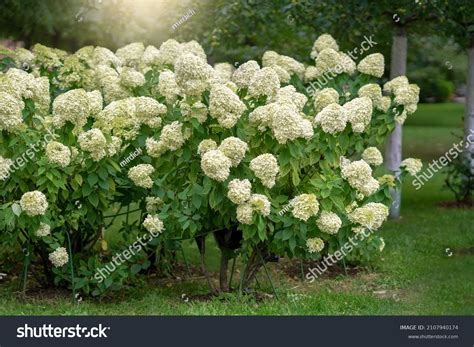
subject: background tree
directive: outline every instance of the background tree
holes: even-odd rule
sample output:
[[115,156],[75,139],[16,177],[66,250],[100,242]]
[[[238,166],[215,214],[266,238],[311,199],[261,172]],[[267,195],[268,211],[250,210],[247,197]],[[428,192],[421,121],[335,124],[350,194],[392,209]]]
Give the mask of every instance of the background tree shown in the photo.
[[474,4],[468,0],[455,0],[451,1],[440,1],[436,2],[440,20],[443,24],[439,27],[444,29],[446,34],[454,38],[457,43],[467,51],[468,57],[468,67],[466,85],[467,85],[466,94],[466,101],[464,121],[464,139],[467,146],[465,150],[465,157],[471,173],[474,173],[474,143],[469,140],[468,136],[474,133]]

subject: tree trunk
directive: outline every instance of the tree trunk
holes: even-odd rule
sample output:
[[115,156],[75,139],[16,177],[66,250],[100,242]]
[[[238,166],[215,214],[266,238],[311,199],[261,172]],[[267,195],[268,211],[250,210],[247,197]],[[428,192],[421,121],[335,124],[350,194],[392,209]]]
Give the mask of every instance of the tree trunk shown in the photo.
[[[392,79],[398,76],[406,75],[407,45],[407,38],[405,30],[403,27],[398,27],[394,35],[391,52],[391,57],[390,78]],[[387,169],[394,172],[397,177],[400,175],[400,166],[402,155],[402,126],[396,123],[396,127],[388,139],[385,151],[385,164]],[[390,217],[395,219],[400,217],[401,197],[401,190],[391,189],[391,193],[393,202],[390,208]]]
[[229,290],[229,286],[227,277],[228,263],[229,259],[227,250],[221,250],[221,256],[220,277],[220,290],[224,292],[228,292]]
[[465,155],[468,159],[469,164],[471,173],[474,173],[474,41],[468,49],[468,73],[467,78],[466,99],[465,112],[464,125],[465,143],[470,145],[466,147]]

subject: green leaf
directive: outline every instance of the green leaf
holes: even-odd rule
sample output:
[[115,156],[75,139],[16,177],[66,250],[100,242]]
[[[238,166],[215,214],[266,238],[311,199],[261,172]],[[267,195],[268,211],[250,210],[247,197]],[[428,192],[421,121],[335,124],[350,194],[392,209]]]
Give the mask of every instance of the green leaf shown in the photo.
[[94,192],[90,194],[88,198],[89,202],[95,207],[99,206],[98,205],[99,200],[98,197],[97,193]]
[[90,186],[94,186],[98,181],[99,180],[98,176],[94,173],[92,173],[88,175],[87,180]]
[[132,274],[136,274],[141,271],[142,267],[141,264],[134,264],[133,266],[132,264],[131,270]]
[[79,186],[82,186],[83,182],[83,179],[81,175],[80,174],[76,174],[74,178],[75,182],[77,182]]
[[20,216],[22,212],[22,211],[21,207],[19,203],[15,203],[12,205],[12,209],[13,213],[17,216]]
[[198,195],[193,195],[192,200],[192,202],[196,209],[199,209],[201,207],[202,201],[201,197]]

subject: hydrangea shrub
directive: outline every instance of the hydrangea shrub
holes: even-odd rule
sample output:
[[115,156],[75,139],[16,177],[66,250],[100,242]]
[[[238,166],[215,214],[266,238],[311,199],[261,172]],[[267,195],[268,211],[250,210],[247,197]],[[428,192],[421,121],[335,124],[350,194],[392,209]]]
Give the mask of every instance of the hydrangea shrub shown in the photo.
[[[31,51],[20,49],[7,53],[12,63],[0,65],[0,163],[1,197],[0,214],[1,244],[17,251],[20,260],[28,249],[25,261],[42,264],[47,279],[56,285],[74,284],[75,289],[96,295],[108,289],[118,289],[137,273],[159,262],[175,250],[181,240],[214,233],[223,254],[223,263],[240,254],[246,261],[245,284],[250,282],[262,261],[271,254],[306,259],[318,259],[337,250],[355,233],[377,231],[387,218],[390,201],[389,187],[398,186],[406,174],[415,174],[420,168],[419,160],[405,159],[398,177],[388,174],[377,177],[374,171],[384,162],[378,147],[396,125],[417,109],[419,89],[402,76],[380,85],[384,70],[384,60],[381,54],[371,54],[357,63],[340,51],[336,41],[326,33],[317,39],[311,51],[311,64],[307,65],[270,50],[263,55],[261,65],[255,61],[246,62],[236,69],[229,63],[208,64],[204,50],[196,41],[184,43],[168,40],[158,48],[135,42],[113,52],[105,48],[86,46],[72,54],[37,44]],[[113,256],[143,232],[160,233],[129,261],[116,263],[116,270],[103,282],[94,277],[96,269],[113,260]],[[383,240],[374,232],[358,252],[369,255],[371,249],[383,249]],[[314,90],[311,83],[330,71],[333,77],[324,89]],[[121,240],[117,248],[110,248],[105,235],[112,226]],[[126,221],[119,222],[109,215],[125,209]],[[226,266],[222,266],[221,285],[225,289]],[[138,210],[132,217],[130,208]]]

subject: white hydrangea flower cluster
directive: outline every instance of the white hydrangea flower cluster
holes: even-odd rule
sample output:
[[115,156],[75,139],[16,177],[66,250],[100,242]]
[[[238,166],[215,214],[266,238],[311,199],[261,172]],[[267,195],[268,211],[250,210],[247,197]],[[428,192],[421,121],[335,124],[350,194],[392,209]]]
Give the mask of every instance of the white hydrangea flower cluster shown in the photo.
[[319,211],[319,202],[314,194],[300,194],[294,198],[291,202],[292,209],[292,213],[294,217],[301,220],[306,221],[311,217],[317,215]]
[[141,125],[145,125],[153,129],[158,129],[161,125],[162,121],[160,116],[167,112],[167,107],[154,99],[149,97],[132,97],[112,102],[103,109],[97,116],[95,126],[107,133],[111,133],[118,137],[128,140],[135,139],[139,132]]
[[58,247],[56,250],[49,254],[49,259],[54,266],[57,267],[61,267],[67,264],[69,260],[69,256],[65,247]]
[[248,202],[237,206],[237,210],[236,211],[237,215],[237,219],[240,223],[248,225],[252,224],[253,218],[253,213],[256,212],[266,217],[270,214],[271,204],[267,197],[261,194],[252,194]]
[[324,89],[317,91],[314,96],[314,108],[316,113],[318,113],[323,109],[329,105],[335,103],[335,104],[339,104],[339,94],[335,89],[331,88],[324,88]]
[[254,211],[256,211],[264,216],[268,216],[270,214],[271,204],[267,197],[265,195],[259,194],[253,194],[250,198],[249,202],[252,207]]
[[315,59],[315,66],[308,66],[305,71],[304,77],[307,82],[323,76],[326,78],[326,73],[337,74],[346,73],[352,75],[356,70],[356,64],[348,54],[339,51],[339,48],[335,40],[329,34],[322,34],[314,43],[310,58]]
[[157,213],[159,208],[163,205],[163,200],[159,197],[146,197],[146,210],[149,214],[153,214]]
[[371,99],[367,97],[359,97],[351,100],[343,105],[343,110],[346,114],[348,122],[352,125],[352,130],[356,133],[360,133],[364,132],[367,126],[371,120],[373,110],[372,103]]
[[0,130],[12,131],[16,129],[23,121],[22,115],[22,111],[25,105],[23,101],[16,97],[5,92],[0,92]]
[[382,164],[383,162],[383,157],[380,151],[375,147],[368,147],[363,151],[362,155],[362,159],[370,165],[374,166],[378,166]]
[[62,167],[66,167],[70,164],[71,158],[71,152],[69,148],[61,143],[56,141],[52,141],[47,144],[46,149],[46,155],[50,163],[56,164]]
[[61,60],[68,54],[61,50],[44,46],[40,44],[35,44],[32,49],[32,53],[34,54],[35,58],[35,65],[44,67],[45,69],[50,70],[61,67],[62,63]]
[[232,76],[232,81],[236,84],[238,88],[249,88],[250,85],[255,75],[260,71],[260,66],[255,60],[251,60],[239,66],[237,70],[235,70]]
[[87,90],[95,89],[96,85],[94,70],[90,69],[79,57],[78,55],[74,54],[69,56],[64,59],[64,63],[58,71],[58,76],[51,81],[60,88],[65,90],[72,89],[79,86]]
[[124,87],[129,88],[136,88],[144,85],[145,83],[145,76],[141,73],[132,68],[125,67],[121,69],[120,74],[120,82]]
[[335,51],[339,51],[339,47],[336,41],[331,35],[327,34],[322,34],[317,38],[313,44],[312,50],[311,53],[311,58],[314,59],[318,56],[319,53],[325,49],[329,48],[335,50]]
[[157,56],[154,62],[155,65],[167,65],[176,66],[178,60],[182,55],[187,54],[191,54],[204,61],[206,61],[206,55],[203,49],[199,43],[194,40],[184,43],[180,43],[173,39],[168,39],[167,41],[163,42],[159,48]]
[[315,61],[315,67],[320,74],[327,72],[342,73],[341,64],[341,56],[339,52],[331,48],[327,48],[320,51]]
[[[289,56],[281,55],[273,51],[266,51],[262,58],[262,63],[263,67],[276,67],[284,70],[289,77],[292,75],[297,75],[301,79],[303,78],[305,70],[305,65],[290,57]],[[286,80],[280,80],[281,83],[289,83],[290,78]]]
[[217,149],[217,144],[214,140],[210,139],[204,139],[206,140],[202,140],[198,146],[198,150],[197,151],[200,156],[201,156],[208,151]]
[[171,104],[175,102],[178,96],[182,94],[181,90],[177,83],[175,73],[169,70],[165,70],[160,73],[159,77],[158,86],[158,91],[161,95],[165,97],[167,102]]
[[315,116],[314,120],[314,124],[320,126],[325,133],[334,134],[341,132],[345,129],[347,122],[347,114],[344,110],[343,107],[336,103],[332,103],[325,107]]
[[180,56],[177,60],[175,66],[175,74],[177,83],[185,95],[190,96],[199,96],[206,90],[209,88],[209,81],[212,76],[213,68],[201,58],[191,53],[187,53]]
[[324,248],[325,246],[324,241],[320,238],[308,238],[306,242],[306,244],[309,253],[317,253],[321,252]]
[[297,110],[301,112],[306,104],[308,98],[303,94],[297,92],[295,86],[289,85],[279,89],[274,99],[275,102],[281,104],[292,104]]
[[22,67],[25,66],[30,67],[30,68],[34,66],[34,62],[35,58],[34,54],[30,51],[26,49],[21,47],[17,47],[15,50],[15,62],[18,67]]
[[111,51],[107,48],[98,46],[94,48],[92,55],[92,62],[93,60],[95,66],[101,66],[112,67],[117,68],[115,67],[120,67],[122,64],[121,60]]
[[248,149],[247,143],[243,141],[236,137],[228,137],[222,141],[218,149],[231,160],[233,168],[234,167],[238,166],[242,160],[243,160]]
[[164,230],[164,224],[161,220],[158,215],[154,215],[148,214],[143,223],[143,227],[149,232],[153,234],[161,234]]
[[1,156],[0,157],[0,181],[2,181],[7,180],[10,176],[10,167],[12,166],[13,162],[11,159],[5,158]]
[[143,43],[139,42],[135,42],[127,45],[118,49],[115,54],[118,59],[120,59],[122,65],[125,66],[137,67],[140,63],[142,59],[145,49]]
[[154,158],[158,158],[168,150],[162,141],[158,141],[153,138],[147,138],[146,141],[146,148],[148,155]]
[[306,68],[304,76],[304,80],[307,82],[317,79],[319,76],[320,78],[321,72],[314,66],[310,65],[306,67]]
[[150,66],[154,66],[159,65],[159,58],[160,54],[158,49],[154,46],[153,45],[148,45],[143,53],[142,58],[141,60],[143,64],[149,67]]
[[224,84],[231,81],[233,74],[235,70],[234,66],[229,63],[218,63],[214,65],[214,69],[216,73],[216,82],[219,83]]
[[262,184],[266,187],[271,188],[276,184],[276,178],[280,170],[276,157],[272,154],[267,153],[258,156],[251,161],[249,166],[251,170],[252,170],[256,177],[260,179]]
[[266,105],[260,106],[254,109],[249,115],[249,121],[251,125],[256,125],[258,130],[262,132],[271,127],[274,115],[278,114],[281,104],[277,103],[271,103]]
[[341,167],[341,172],[343,179],[347,180],[350,186],[365,196],[369,196],[375,193],[379,188],[379,182],[372,177],[372,170],[370,166],[364,160],[360,160],[352,162],[344,160],[342,160]]
[[386,184],[390,187],[394,187],[395,186],[396,178],[394,175],[389,174],[385,174],[377,178],[381,186],[382,185]]
[[46,224],[41,222],[40,225],[36,231],[35,234],[37,237],[44,237],[50,235],[51,231],[51,229],[50,225]]
[[53,102],[53,124],[58,128],[62,127],[68,121],[75,125],[75,130],[80,131],[87,122],[87,117],[96,115],[102,108],[102,100],[99,98],[101,93],[91,92],[87,92],[83,89],[74,89],[59,95]]
[[106,149],[107,155],[111,157],[121,152],[122,146],[122,139],[118,137],[114,136],[111,136],[111,142],[107,144],[107,148]]
[[256,125],[258,130],[263,132],[269,127],[272,131],[273,135],[280,144],[285,144],[298,138],[304,138],[308,140],[315,134],[310,121],[302,116],[302,112],[299,112],[295,103],[287,103],[280,99],[272,103],[258,107],[249,114],[249,122],[254,125]]
[[174,65],[176,60],[179,56],[181,53],[181,44],[175,40],[173,39],[168,39],[167,41],[163,42],[159,48],[158,62],[164,65]]
[[379,110],[383,112],[387,112],[390,107],[391,103],[390,97],[382,95],[382,91],[381,87],[377,84],[366,84],[359,89],[358,94],[359,97],[367,97],[371,99],[374,107]]
[[210,139],[206,139],[201,142],[198,147],[198,152],[201,156],[201,167],[206,175],[211,178],[220,182],[226,181],[230,173],[230,168],[238,166],[242,160],[243,160],[248,149],[248,144],[236,137],[229,137],[224,139],[218,147],[216,142]]
[[136,186],[144,188],[149,189],[153,186],[153,181],[151,177],[155,170],[152,165],[148,164],[139,164],[129,169],[128,176]]
[[97,84],[100,88],[102,92],[105,102],[108,104],[114,101],[120,100],[129,97],[133,94],[131,89],[124,86],[121,82],[120,76],[118,72],[113,68],[109,66],[105,65],[99,65],[95,67],[95,75]]
[[373,76],[379,78],[383,76],[385,65],[384,60],[384,56],[379,53],[375,53],[367,56],[361,60],[357,66],[357,70],[362,73]]
[[411,114],[416,111],[419,100],[419,96],[420,88],[415,84],[410,84],[406,76],[399,76],[384,84],[383,88],[384,92],[393,94],[395,97],[395,104],[404,106],[405,117],[399,117],[399,123],[403,124],[406,114]]
[[23,122],[22,115],[22,111],[25,106],[23,99],[31,99],[34,103],[36,113],[40,115],[46,115],[49,111],[50,100],[49,81],[47,77],[40,77],[36,78],[31,74],[19,69],[11,68],[5,73],[0,73],[0,130],[13,131]]
[[238,205],[236,211],[236,217],[239,222],[243,224],[248,225],[252,224],[253,218],[253,212],[254,212],[252,207],[249,203],[245,203],[245,204]]
[[210,150],[204,153],[201,157],[201,167],[205,175],[216,181],[221,182],[225,181],[228,177],[230,173],[230,169],[232,165],[232,161],[221,151],[217,149],[213,150]]
[[265,96],[268,98],[274,97],[280,88],[280,81],[278,76],[274,69],[268,67],[264,67],[253,75],[248,88],[248,94],[253,97],[258,97]]
[[171,151],[174,151],[182,147],[185,142],[185,138],[183,134],[182,128],[183,124],[177,121],[176,121],[164,126],[162,130],[159,142],[167,149]]
[[298,138],[312,139],[314,131],[310,121],[302,117],[301,113],[291,104],[279,104],[278,108],[278,113],[273,115],[271,125],[272,132],[277,141],[281,144],[285,144],[289,141],[292,141]]
[[229,182],[227,196],[234,204],[239,205],[246,203],[250,199],[252,194],[251,191],[252,186],[248,179],[239,180],[241,179],[234,179]]
[[375,203],[371,202],[361,207],[357,208],[348,215],[349,220],[353,222],[372,231],[379,229],[383,223],[387,218],[389,214],[389,210],[388,207],[380,203]]
[[42,192],[38,191],[32,191],[23,194],[20,200],[20,205],[22,210],[29,216],[35,216],[44,215],[49,206],[46,197]]
[[209,101],[209,110],[211,117],[215,118],[222,127],[227,128],[233,128],[247,107],[245,105],[231,89],[223,85],[215,84],[211,89]]
[[407,158],[402,161],[400,166],[405,168],[410,174],[410,175],[414,176],[421,170],[423,165],[421,160],[419,159],[411,158]]
[[107,154],[107,141],[104,135],[100,129],[94,128],[80,134],[78,138],[78,142],[81,149],[82,150],[89,153],[91,157],[94,161],[99,161],[104,158]]
[[316,223],[318,227],[322,232],[330,234],[335,234],[338,232],[342,225],[342,221],[339,216],[335,213],[326,211],[322,211],[320,216],[317,220]]

